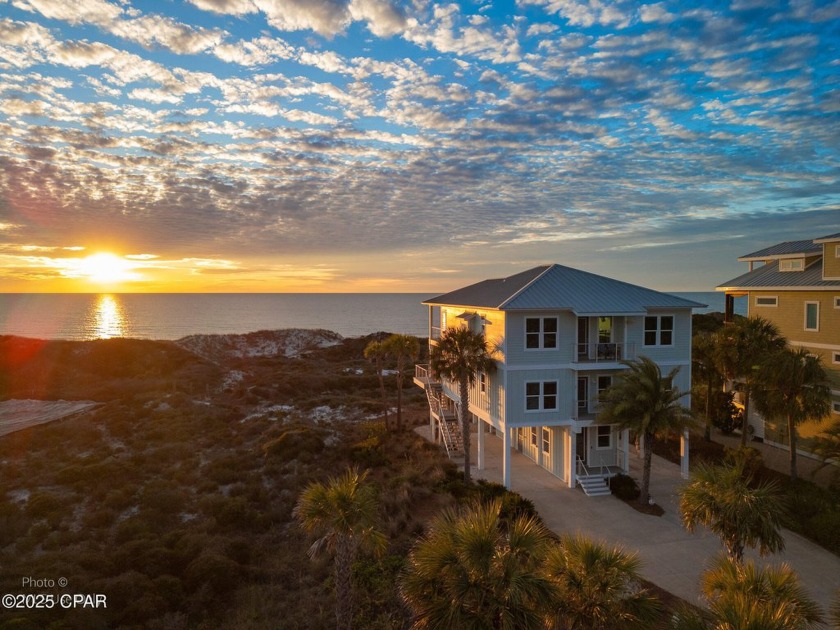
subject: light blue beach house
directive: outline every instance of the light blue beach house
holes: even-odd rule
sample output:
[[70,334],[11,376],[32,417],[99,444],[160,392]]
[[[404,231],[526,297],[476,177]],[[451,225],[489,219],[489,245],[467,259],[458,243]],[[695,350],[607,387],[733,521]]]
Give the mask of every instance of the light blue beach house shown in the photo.
[[[619,361],[644,355],[655,361],[664,372],[676,367],[682,368],[674,384],[684,391],[690,390],[692,309],[706,305],[557,264],[536,267],[508,277],[486,280],[424,301],[429,307],[429,344],[434,347],[444,329],[463,326],[484,334],[495,351],[496,371],[478,375],[471,390],[468,408],[477,431],[477,467],[484,468],[487,433],[503,441],[503,476],[505,486],[510,487],[513,448],[563,480],[571,489],[580,483],[588,494],[608,493],[604,479],[629,468],[629,432],[598,421],[597,397],[625,367]],[[428,392],[432,433],[451,453],[457,452],[461,444],[457,413],[460,402],[457,383],[438,379],[426,365],[417,365],[414,382]],[[687,474],[687,434],[683,436],[683,468]]]

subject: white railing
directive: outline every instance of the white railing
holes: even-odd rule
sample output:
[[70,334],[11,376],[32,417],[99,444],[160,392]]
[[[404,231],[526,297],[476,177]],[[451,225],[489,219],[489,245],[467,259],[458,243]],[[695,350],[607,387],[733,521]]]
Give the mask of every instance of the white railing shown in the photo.
[[422,380],[422,379],[426,379],[431,380],[431,372],[429,368],[428,364],[415,364],[415,378]]
[[635,358],[635,353],[634,344],[630,343],[578,343],[572,345],[572,352],[573,362],[580,363],[588,363],[593,362],[597,363],[614,362]]

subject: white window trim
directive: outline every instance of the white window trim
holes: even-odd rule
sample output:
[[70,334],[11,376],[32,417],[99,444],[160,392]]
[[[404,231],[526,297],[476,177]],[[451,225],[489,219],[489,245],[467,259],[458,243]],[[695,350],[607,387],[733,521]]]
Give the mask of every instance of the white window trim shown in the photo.
[[836,414],[840,415],[840,402],[832,402],[832,411],[835,415]]
[[[778,307],[778,296],[755,296],[755,307]],[[768,300],[772,299],[774,303],[763,304],[759,303],[759,299]]]
[[834,296],[833,301],[834,299],[834,308],[836,309],[840,309],[840,296]]
[[[551,450],[551,431],[549,427],[542,427],[541,444],[541,449],[544,454],[550,454]],[[546,443],[549,446],[546,449]]]
[[[555,380],[549,380],[545,381],[526,381],[525,386],[525,413],[537,413],[549,411],[556,411],[559,409],[560,399],[559,401],[560,394],[559,381]],[[528,409],[527,402],[528,398],[527,389],[527,385],[537,383],[540,385],[540,391],[538,401],[540,406],[536,409]],[[544,385],[547,383],[553,383],[556,385],[555,402],[555,407],[551,408],[543,407],[545,395],[544,390]]]
[[[801,258],[794,258],[792,259],[783,259],[779,261],[779,266],[778,268],[780,272],[799,272],[804,271],[805,267],[805,260]],[[794,268],[792,264],[796,262],[800,263],[800,266]],[[791,265],[787,268],[784,268],[783,265]]]
[[[608,425],[596,425],[595,436],[595,450],[600,451],[611,450],[613,447],[613,433],[612,428]],[[599,446],[599,429],[602,427],[607,427],[611,430],[608,435],[609,443],[608,441],[608,446]]]
[[[560,347],[559,317],[553,316],[532,316],[530,317],[525,317],[523,321],[524,335],[523,339],[525,351],[557,351]],[[543,346],[544,334],[543,324],[545,319],[553,319],[556,324],[556,332],[554,333],[556,338],[556,345],[553,347],[547,347]],[[537,319],[540,323],[540,329],[538,335],[538,347],[534,348],[529,348],[527,344],[528,333],[527,326],[528,319]]]
[[537,447],[539,443],[539,438],[538,433],[536,427],[530,427],[530,440],[531,446]]
[[[820,316],[820,303],[817,301],[804,301],[804,317],[803,326],[805,331],[814,332],[819,332]],[[816,305],[817,309],[816,314],[816,328],[808,328],[808,305]]]
[[[676,327],[676,317],[673,315],[645,315],[642,319],[642,324],[643,328],[642,333],[642,341],[644,347],[672,347],[675,345]],[[661,325],[663,317],[670,317],[672,321],[671,336],[671,344],[662,344],[661,341],[662,325]],[[656,344],[647,344],[645,338],[648,331],[646,327],[645,320],[648,318],[656,318],[657,321],[655,330],[656,334]]]
[[840,258],[840,244],[836,245],[835,246],[835,258]]
[[479,390],[482,395],[487,395],[487,377],[486,373],[482,371],[483,372],[479,372]]
[[831,355],[832,357],[832,364],[840,364],[840,351],[832,351]]

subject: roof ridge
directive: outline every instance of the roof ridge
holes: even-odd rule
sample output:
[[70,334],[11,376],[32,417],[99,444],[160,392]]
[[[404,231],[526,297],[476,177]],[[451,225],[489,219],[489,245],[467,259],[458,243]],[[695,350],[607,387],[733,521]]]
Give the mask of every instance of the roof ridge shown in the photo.
[[[541,278],[553,268],[556,266],[556,263],[547,264],[545,269],[513,294],[506,299],[495,308],[500,310],[527,289],[534,283]],[[543,265],[539,265],[534,268],[538,268]]]

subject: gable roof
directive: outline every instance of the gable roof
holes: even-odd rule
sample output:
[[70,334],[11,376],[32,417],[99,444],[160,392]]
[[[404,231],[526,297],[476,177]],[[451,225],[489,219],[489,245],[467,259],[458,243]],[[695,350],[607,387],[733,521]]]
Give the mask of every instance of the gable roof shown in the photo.
[[738,258],[740,262],[758,261],[811,254],[818,254],[822,252],[822,247],[815,243],[813,239],[806,240],[789,241],[776,244]]
[[698,308],[706,305],[649,289],[557,264],[537,267],[506,278],[487,280],[426,300],[423,304],[462,306],[497,309],[506,311],[523,310],[569,310],[578,315],[642,315],[652,308]]

